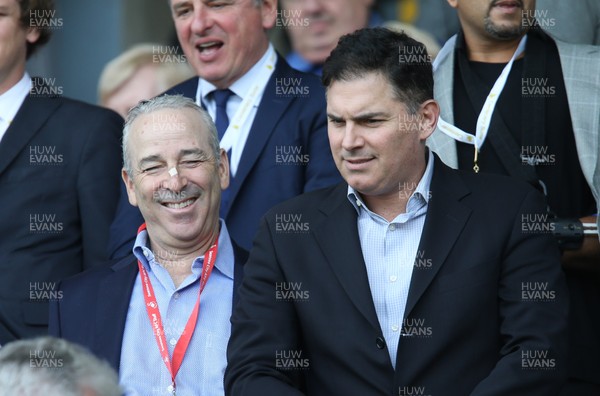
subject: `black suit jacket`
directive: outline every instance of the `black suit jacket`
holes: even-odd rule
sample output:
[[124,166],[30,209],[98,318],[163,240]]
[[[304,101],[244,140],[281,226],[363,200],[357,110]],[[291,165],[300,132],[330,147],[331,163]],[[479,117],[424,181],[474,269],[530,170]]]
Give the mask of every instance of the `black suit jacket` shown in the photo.
[[[357,212],[347,198],[347,185],[343,184],[300,196],[272,209],[262,222],[245,269],[245,278],[240,290],[240,301],[233,315],[225,383],[226,395],[328,395],[431,395],[436,396],[499,395],[545,396],[555,394],[566,375],[566,337],[567,295],[556,244],[549,235],[525,232],[529,214],[534,217],[545,213],[541,195],[529,186],[504,177],[464,173],[447,168],[436,157],[428,210],[413,270],[394,372],[373,303],[357,229]],[[536,283],[552,292],[547,295],[522,293]],[[306,291],[284,302],[278,290],[291,289]],[[290,213],[302,226],[289,233]]]
[[[231,236],[242,248],[249,249],[261,217],[274,205],[302,193],[338,183],[341,179],[333,161],[329,147],[326,125],[326,105],[323,87],[317,77],[293,69],[279,56],[275,70],[267,84],[241,157],[237,172],[229,187],[230,204],[223,216]],[[111,231],[110,253],[113,258],[122,257],[132,250],[137,228],[143,221],[139,210],[129,204],[125,188],[122,187],[119,205]],[[180,94],[195,99],[199,80],[196,76],[169,90],[166,94]],[[280,89],[284,81],[290,79],[300,83],[307,95],[287,95]],[[300,150],[303,161],[288,162],[284,160],[292,147]]]
[[[132,254],[127,257],[112,261],[110,265],[104,268],[87,272],[61,282],[60,286],[61,298],[50,303],[50,310],[49,333],[54,336],[63,338],[86,347],[97,356],[109,362],[114,369],[119,372],[121,349],[127,315],[135,280],[139,271],[136,257]],[[243,265],[248,257],[248,252],[240,248],[232,241],[234,253],[234,280],[232,301],[232,307],[236,305],[238,298],[237,291],[243,277]]]
[[115,212],[119,191],[120,169],[122,165],[120,139],[123,120],[114,112],[74,100],[28,95],[0,143],[0,274],[0,345],[18,338],[45,334],[47,330],[48,299],[56,298],[57,281],[107,261],[106,247],[110,222]]

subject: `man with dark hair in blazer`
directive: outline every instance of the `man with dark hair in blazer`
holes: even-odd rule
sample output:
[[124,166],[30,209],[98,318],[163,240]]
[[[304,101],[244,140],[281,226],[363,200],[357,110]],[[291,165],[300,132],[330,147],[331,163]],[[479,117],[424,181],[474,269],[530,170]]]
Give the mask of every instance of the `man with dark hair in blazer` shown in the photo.
[[[554,34],[553,24],[559,22],[548,16],[547,10],[536,8],[536,0],[503,1],[447,0],[456,10],[461,23],[461,31],[446,44],[434,62],[435,98],[439,102],[442,121],[426,143],[448,166],[473,172],[474,146],[465,140],[480,136],[482,143],[477,145],[479,172],[507,175],[528,182],[544,192],[549,211],[557,218],[572,222],[578,219],[584,224],[600,224],[597,215],[600,202],[600,80],[600,47],[565,43],[554,39],[545,30]],[[600,245],[597,234],[590,232],[579,239],[563,245],[562,262],[570,292],[569,359],[569,380],[561,395],[590,396],[600,394],[600,365],[597,360],[600,352]],[[493,86],[497,100],[494,107],[489,106]],[[479,114],[492,114],[488,119]]]
[[270,210],[262,222],[247,264],[238,304],[233,315],[225,384],[227,395],[362,395],[442,395],[446,396],[487,395],[547,396],[555,393],[566,377],[566,344],[567,296],[556,243],[545,231],[543,196],[525,183],[500,176],[478,175],[448,169],[424,144],[435,128],[440,110],[433,98],[432,68],[424,46],[407,36],[380,28],[361,30],[343,37],[324,66],[323,82],[327,90],[328,133],[333,157],[346,183],[302,195]]
[[84,345],[97,355],[107,360],[119,373],[120,381],[128,394],[146,395],[175,393],[185,395],[223,395],[223,374],[226,364],[226,347],[230,330],[230,319],[237,283],[241,281],[243,264],[247,258],[247,252],[239,248],[231,241],[227,227],[219,215],[221,192],[229,184],[229,170],[226,152],[220,148],[216,129],[209,115],[188,97],[164,95],[138,105],[129,112],[123,134],[124,180],[130,202],[140,208],[145,222],[139,229],[132,254],[106,268],[85,273],[61,283],[62,298],[51,306],[50,333]]
[[62,97],[62,86],[40,84],[44,79],[32,79],[26,71],[26,61],[38,48],[49,40],[51,27],[61,22],[53,12],[53,2],[48,0],[0,0],[0,130],[0,299],[0,345],[15,339],[46,334],[48,321],[48,299],[58,298],[56,284],[62,279],[98,265],[107,259],[106,248],[109,226],[115,212],[119,192],[120,146],[120,132],[123,120],[114,112]]
[[[229,188],[223,191],[221,217],[225,219],[233,239],[243,247],[249,250],[261,216],[273,205],[302,193],[339,182],[340,178],[327,147],[327,142],[324,91],[317,77],[293,70],[269,43],[266,30],[274,26],[277,13],[277,0],[235,0],[220,2],[201,0],[171,0],[170,4],[179,40],[187,59],[199,75],[173,88],[166,93],[179,94],[195,99],[197,104],[204,106],[216,123],[222,147],[229,153],[231,180]],[[127,254],[135,237],[135,225],[140,219],[139,211],[129,205],[123,191],[111,233],[110,253],[114,258]]]

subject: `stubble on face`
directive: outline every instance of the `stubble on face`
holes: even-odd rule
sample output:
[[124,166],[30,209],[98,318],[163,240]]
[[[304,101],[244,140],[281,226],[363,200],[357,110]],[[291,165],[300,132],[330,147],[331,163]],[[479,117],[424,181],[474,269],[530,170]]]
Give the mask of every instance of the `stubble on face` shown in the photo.
[[525,32],[526,28],[522,24],[507,26],[501,26],[493,22],[488,15],[484,20],[484,27],[485,31],[493,37],[499,40],[511,40],[515,39],[519,37]]

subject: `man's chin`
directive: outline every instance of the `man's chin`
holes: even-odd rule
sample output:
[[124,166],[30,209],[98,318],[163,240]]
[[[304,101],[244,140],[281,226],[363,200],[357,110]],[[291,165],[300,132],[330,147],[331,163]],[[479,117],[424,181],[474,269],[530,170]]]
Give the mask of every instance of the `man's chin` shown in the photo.
[[511,24],[504,24],[502,25],[495,23],[488,18],[486,18],[484,27],[487,33],[496,39],[504,41],[516,39],[522,36],[526,29],[520,22]]

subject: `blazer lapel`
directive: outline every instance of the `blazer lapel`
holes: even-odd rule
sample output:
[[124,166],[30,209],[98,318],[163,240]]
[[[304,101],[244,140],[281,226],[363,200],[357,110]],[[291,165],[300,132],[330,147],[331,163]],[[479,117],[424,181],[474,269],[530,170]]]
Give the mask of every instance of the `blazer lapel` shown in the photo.
[[108,361],[117,371],[119,370],[121,349],[126,319],[135,280],[138,273],[137,261],[133,255],[129,255],[112,266],[113,273],[101,280],[98,291],[98,309],[96,317],[96,329],[98,329],[97,335],[94,339],[93,351],[102,351],[102,356],[105,356]]
[[233,284],[232,307],[232,311],[235,307],[239,299],[239,295],[238,291],[243,279],[243,266],[248,258],[248,252],[240,247],[232,240],[231,242],[233,247],[234,255],[234,275]]
[[[439,103],[440,109],[440,117],[450,124],[454,124],[453,113],[453,107],[454,61],[454,50],[452,50],[439,66],[434,74],[434,98]],[[437,127],[435,131],[427,140],[427,144],[434,152],[438,153],[445,163],[452,168],[458,168],[458,159],[456,145],[454,139],[445,134]]]
[[281,97],[276,95],[276,81],[285,77],[289,77],[292,73],[292,69],[288,66],[284,59],[278,56],[277,65],[266,86],[253,123],[248,140],[244,148],[240,161],[237,172],[230,186],[231,201],[230,208],[232,207],[236,196],[250,171],[259,158],[263,149],[272,133],[276,125],[284,114],[286,109],[294,99],[292,98]]
[[431,196],[418,252],[431,263],[431,267],[427,268],[414,267],[405,312],[405,317],[409,317],[413,309],[426,290],[445,261],[450,251],[463,229],[472,211],[458,201],[470,192],[458,175],[442,164],[442,162],[435,156],[434,171],[431,183]]
[[12,161],[20,154],[26,145],[33,137],[44,125],[47,120],[55,111],[60,105],[60,101],[46,98],[33,98],[28,95],[16,115],[13,121],[7,130],[0,144],[0,175],[4,172]]
[[332,191],[331,197],[327,198],[321,210],[326,217],[321,224],[312,231],[316,240],[342,287],[360,313],[370,322],[374,329],[381,331],[372,298],[358,234],[357,219],[357,212],[347,198],[347,184],[343,183]]

